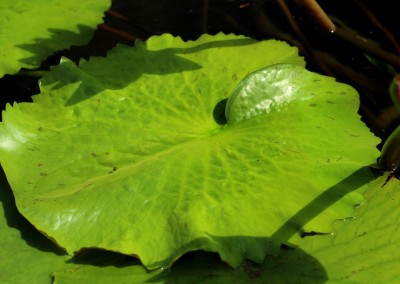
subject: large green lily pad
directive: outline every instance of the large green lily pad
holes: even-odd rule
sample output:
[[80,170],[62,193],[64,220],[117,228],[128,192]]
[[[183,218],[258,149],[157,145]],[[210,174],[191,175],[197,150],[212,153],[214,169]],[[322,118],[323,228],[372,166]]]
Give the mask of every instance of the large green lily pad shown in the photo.
[[[222,101],[230,95],[239,81],[251,72],[276,63],[304,64],[294,48],[274,40],[257,42],[248,38],[221,35],[205,36],[194,42],[186,42],[168,35],[151,38],[146,44],[139,42],[135,48],[120,46],[110,52],[107,58],[94,58],[78,67],[66,59],[42,80],[41,95],[34,97],[34,103],[15,104],[4,112],[0,132],[0,159],[14,193],[19,211],[38,229],[71,254],[90,248],[100,248],[138,256],[146,267],[153,268],[169,265],[184,253],[199,249],[218,252],[223,260],[236,267],[245,258],[261,262],[267,253],[275,253],[281,243],[296,243],[302,231],[330,232],[333,220],[353,215],[353,205],[362,201],[360,189],[371,178],[367,166],[375,161],[378,154],[375,146],[378,142],[361,121],[357,112],[359,103],[356,91],[348,85],[337,83],[331,78],[311,73],[296,65],[275,65],[261,71],[275,73],[274,81],[263,80],[265,95],[271,97],[270,90],[276,90],[276,81],[282,81],[281,88],[288,89],[292,83],[285,78],[294,72],[304,79],[295,88],[292,99],[242,120],[238,119],[223,125],[214,119]],[[261,96],[257,90],[253,96]]]
[[81,45],[86,43],[90,40],[97,25],[102,22],[102,17],[104,12],[110,5],[112,1],[106,0],[90,0],[86,1],[68,0],[57,0],[51,1],[41,0],[19,1],[0,0],[0,78],[7,74],[13,74],[17,72],[22,68],[36,68],[40,66],[42,60],[59,50],[68,48],[73,45]]

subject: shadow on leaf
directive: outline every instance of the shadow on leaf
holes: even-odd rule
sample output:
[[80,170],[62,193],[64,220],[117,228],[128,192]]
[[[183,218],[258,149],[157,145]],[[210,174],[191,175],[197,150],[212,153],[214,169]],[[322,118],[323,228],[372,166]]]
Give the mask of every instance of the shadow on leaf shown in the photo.
[[78,31],[77,33],[66,30],[49,28],[48,31],[51,37],[45,38],[37,38],[33,40],[33,43],[27,44],[17,45],[16,47],[30,52],[33,55],[19,60],[23,63],[33,67],[39,67],[42,61],[55,52],[68,48],[74,45],[81,45],[86,43],[92,36],[94,32],[94,29],[88,26],[82,25],[77,25]]
[[167,48],[159,50],[148,50],[146,43],[141,41],[136,42],[135,47],[120,45],[109,52],[106,58],[96,57],[91,59],[87,62],[82,60],[78,69],[73,62],[66,60],[62,60],[61,64],[53,68],[51,74],[42,80],[42,86],[50,85],[53,90],[59,89],[69,85],[79,83],[65,103],[66,106],[73,105],[90,98],[105,90],[115,90],[122,89],[139,79],[143,74],[162,75],[171,74],[203,68],[197,63],[179,56],[181,54],[186,54],[195,53],[206,49],[248,45],[256,42],[251,39],[236,39],[232,40],[216,41],[199,44],[197,46],[186,48]]
[[290,249],[284,248],[280,254],[276,256],[268,256],[261,265],[247,260],[235,269],[232,268],[220,260],[217,254],[198,251],[189,253],[185,255],[181,258],[169,269],[164,270],[147,281],[150,283],[240,283],[325,283],[328,279],[326,271],[316,259],[299,249]]
[[[289,240],[295,233],[304,234],[302,228],[312,219],[346,195],[356,190],[366,184],[366,182],[372,180],[372,175],[369,167],[363,167],[336,184],[326,190],[314,199],[284,223],[271,237],[275,240],[283,240],[283,242]],[[349,217],[348,215],[343,217]]]

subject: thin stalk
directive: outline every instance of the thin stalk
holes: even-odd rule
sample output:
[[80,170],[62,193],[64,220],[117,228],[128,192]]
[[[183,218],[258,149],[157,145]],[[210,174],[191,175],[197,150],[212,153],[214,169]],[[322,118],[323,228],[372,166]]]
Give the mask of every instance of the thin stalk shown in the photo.
[[394,65],[392,66],[400,67],[400,56],[394,54],[386,51],[378,46],[379,44],[372,40],[358,35],[350,32],[347,30],[337,27],[334,34],[340,38],[348,42],[367,53],[376,57],[388,63]]
[[20,70],[16,75],[25,77],[40,78],[48,74],[51,71],[39,70],[32,70],[22,69],[24,70]]
[[105,31],[109,32],[118,36],[126,40],[130,41],[134,41],[139,38],[127,32],[116,29],[111,27],[106,24],[101,24],[97,26],[99,27],[98,28]]
[[298,3],[303,6],[304,6],[310,15],[319,26],[323,30],[327,32],[332,33],[336,30],[336,26],[335,25],[320,6],[315,0],[299,0]]
[[203,0],[203,6],[202,4],[203,9],[202,10],[202,14],[200,23],[200,27],[201,33],[207,33],[208,31],[208,18],[209,4],[209,0]]
[[[385,142],[383,146],[379,160],[379,165],[385,170],[391,170],[391,171],[395,170],[399,167],[400,163],[400,125],[391,134]],[[391,97],[397,99],[400,95],[400,75],[397,74],[393,79],[391,84],[389,90]]]
[[303,54],[308,57],[312,59],[325,74],[328,75],[333,76],[333,74],[320,57],[318,52],[313,49],[306,37],[303,33],[298,25],[294,20],[294,18],[289,8],[284,0],[278,0],[278,4],[280,7],[291,27],[295,33],[300,39],[302,41],[302,45],[304,46],[303,50]]
[[129,18],[111,9],[109,9],[109,10],[105,12],[105,14],[116,19],[121,20],[121,21],[126,23],[133,27],[136,30],[145,35],[148,37],[152,35],[152,33],[145,29],[137,25]]
[[388,29],[386,29],[373,13],[363,4],[359,1],[357,0],[353,0],[360,8],[366,15],[369,19],[384,35],[393,46],[397,52],[398,53],[400,53],[400,46],[398,42],[396,40],[392,33],[390,33]]

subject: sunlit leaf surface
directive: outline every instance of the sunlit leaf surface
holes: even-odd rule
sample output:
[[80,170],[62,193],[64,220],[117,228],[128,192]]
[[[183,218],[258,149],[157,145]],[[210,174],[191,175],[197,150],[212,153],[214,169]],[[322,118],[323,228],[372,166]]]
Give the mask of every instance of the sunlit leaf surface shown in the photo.
[[1,248],[0,255],[0,282],[5,284],[26,283],[51,283],[51,274],[55,271],[72,267],[65,262],[72,257],[66,255],[49,240],[35,230],[33,226],[20,215],[16,209],[11,190],[6,180],[3,172],[1,170],[0,175],[0,244]]
[[102,22],[103,13],[110,5],[112,1],[106,0],[87,0],[83,1],[75,0],[56,0],[52,1],[40,0],[20,1],[0,0],[0,78],[7,74],[13,74],[17,72],[22,68],[36,68],[40,66],[41,62],[56,51],[68,48],[74,45],[81,45],[86,43],[90,40],[97,25]]
[[400,272],[398,268],[400,264],[400,253],[399,249],[400,241],[400,181],[394,178],[386,183],[387,177],[386,175],[373,181],[365,196],[365,201],[355,212],[355,219],[337,222],[333,236],[318,236],[304,239],[300,246],[306,251],[317,259],[326,270],[329,278],[334,282],[357,283],[396,283],[400,278]]
[[[261,263],[266,254],[276,252],[281,243],[297,243],[301,232],[331,232],[333,220],[353,215],[353,206],[363,201],[359,190],[371,179],[367,166],[376,161],[378,141],[360,120],[358,95],[354,89],[333,79],[306,71],[296,49],[282,42],[272,40],[259,42],[247,38],[220,34],[216,36],[202,36],[198,41],[186,42],[168,35],[150,38],[147,43],[138,42],[135,47],[120,46],[111,51],[106,58],[94,58],[77,66],[65,59],[42,82],[40,95],[34,97],[34,103],[16,104],[7,108],[0,129],[0,159],[15,196],[18,209],[33,225],[71,254],[90,248],[99,248],[136,256],[149,268],[168,266],[186,252],[199,249],[218,252],[223,260],[236,267],[246,258]],[[275,65],[261,71],[272,75],[263,80],[258,72],[245,79],[249,83],[250,105],[240,98],[228,101],[228,124],[223,123],[223,101],[227,99],[241,80],[250,73],[275,63],[289,63],[297,65]],[[263,95],[273,100],[266,110],[236,119],[253,108]],[[263,88],[253,88],[252,79],[261,78]],[[232,97],[243,98],[239,86]],[[278,98],[286,93],[284,101]]]

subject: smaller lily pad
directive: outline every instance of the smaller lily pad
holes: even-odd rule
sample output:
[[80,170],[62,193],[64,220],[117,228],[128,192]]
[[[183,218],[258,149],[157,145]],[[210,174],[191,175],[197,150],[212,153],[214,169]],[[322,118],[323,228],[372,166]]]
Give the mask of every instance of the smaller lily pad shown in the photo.
[[93,35],[97,25],[102,22],[102,18],[105,10],[109,7],[111,2],[107,0],[87,0],[83,1],[75,0],[51,1],[41,0],[19,1],[0,0],[0,78],[7,74],[15,74],[22,68],[27,68],[31,69],[39,67],[42,61],[55,52],[76,45],[81,45],[87,43]]
[[226,117],[229,124],[236,123],[261,114],[267,114],[272,111],[278,112],[283,111],[288,104],[294,101],[306,101],[312,98],[315,94],[314,90],[324,90],[328,91],[331,88],[335,88],[336,82],[327,80],[323,80],[323,85],[319,82],[320,80],[314,73],[305,71],[301,66],[292,65],[288,64],[284,65],[280,64],[273,67],[268,66],[263,69],[258,70],[247,76],[240,82],[231,95],[226,106]]
[[335,229],[333,235],[317,236],[303,239],[300,244],[301,248],[314,257],[325,267],[328,277],[334,283],[396,283],[400,278],[400,270],[398,269],[400,261],[400,254],[398,249],[400,242],[400,229],[399,225],[400,207],[400,181],[394,177],[390,178],[385,174],[370,183],[369,189],[365,194],[365,202],[355,209],[354,218],[335,222]]

